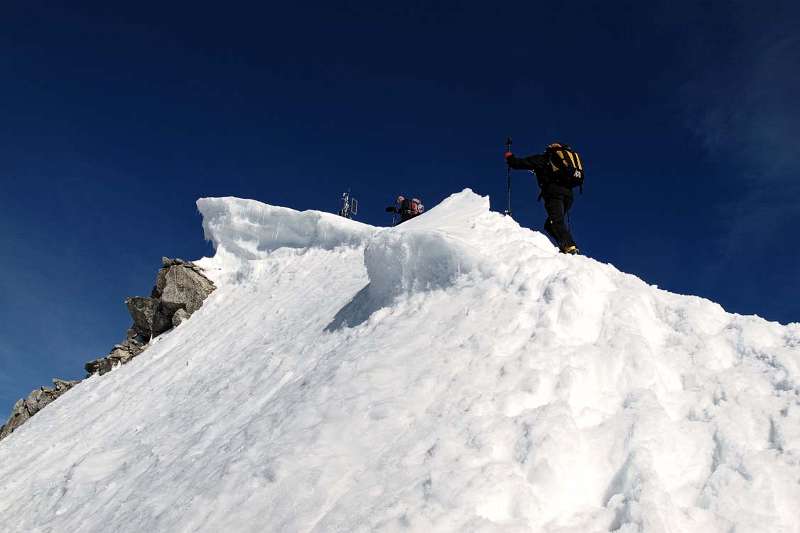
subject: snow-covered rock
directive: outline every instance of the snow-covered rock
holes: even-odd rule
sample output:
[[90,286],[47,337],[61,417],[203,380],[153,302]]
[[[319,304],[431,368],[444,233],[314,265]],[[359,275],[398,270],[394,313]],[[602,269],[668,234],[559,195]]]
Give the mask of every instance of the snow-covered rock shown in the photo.
[[189,321],[160,336],[132,363],[75,387],[0,444],[0,531],[296,531],[663,532],[800,532],[800,324],[784,325],[727,313],[709,300],[666,292],[590,258],[559,255],[546,238],[489,209],[488,199],[465,190],[419,217],[394,228],[376,228],[324,213],[296,211],[233,198],[199,199],[206,235],[216,246],[216,256],[197,261],[218,287]]

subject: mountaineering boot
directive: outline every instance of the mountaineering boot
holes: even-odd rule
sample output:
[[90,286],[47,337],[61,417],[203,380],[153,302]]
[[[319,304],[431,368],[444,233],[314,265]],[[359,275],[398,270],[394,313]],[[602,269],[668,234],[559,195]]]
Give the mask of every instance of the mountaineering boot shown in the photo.
[[561,252],[567,254],[576,255],[580,254],[578,248],[574,245],[570,245],[566,247],[561,249]]

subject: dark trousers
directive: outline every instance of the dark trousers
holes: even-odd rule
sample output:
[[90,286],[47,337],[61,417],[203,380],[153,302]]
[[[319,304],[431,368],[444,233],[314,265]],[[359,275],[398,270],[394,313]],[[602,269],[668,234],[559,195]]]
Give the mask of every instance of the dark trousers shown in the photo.
[[565,219],[567,214],[573,203],[573,196],[571,190],[560,187],[554,187],[547,190],[543,191],[544,206],[548,216],[544,224],[544,228],[547,234],[551,236],[556,242],[562,251],[568,247],[576,244],[573,239]]

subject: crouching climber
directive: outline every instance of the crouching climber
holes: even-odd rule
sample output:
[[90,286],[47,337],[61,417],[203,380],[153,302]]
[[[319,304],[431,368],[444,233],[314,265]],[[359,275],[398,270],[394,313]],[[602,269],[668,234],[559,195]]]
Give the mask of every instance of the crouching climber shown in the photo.
[[410,199],[401,195],[397,197],[395,205],[387,207],[385,211],[399,215],[399,220],[395,217],[393,220],[393,225],[402,223],[423,213],[424,207],[420,200],[416,198]]
[[580,156],[568,145],[561,143],[553,143],[548,145],[544,153],[518,158],[510,151],[506,151],[505,158],[509,167],[513,169],[529,170],[536,176],[540,189],[539,200],[544,200],[544,205],[547,215],[544,225],[545,232],[555,240],[561,253],[577,254],[579,251],[566,222],[567,215],[573,203],[573,188],[578,186],[582,192],[584,172]]

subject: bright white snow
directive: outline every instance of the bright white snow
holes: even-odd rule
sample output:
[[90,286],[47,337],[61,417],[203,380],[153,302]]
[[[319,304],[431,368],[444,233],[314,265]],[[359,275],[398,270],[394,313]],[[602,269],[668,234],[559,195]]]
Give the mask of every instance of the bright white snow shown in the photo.
[[189,321],[161,337],[132,363],[78,385],[0,444],[0,531],[83,531],[332,532],[402,531],[551,532],[799,532],[800,524],[800,323],[786,326],[728,313],[708,300],[668,293],[592,259],[559,255],[546,238],[489,209],[488,199],[464,190],[418,218],[395,228],[375,228],[324,213],[296,211],[233,198],[199,199],[207,237],[217,245],[216,257],[200,260],[219,288]]

